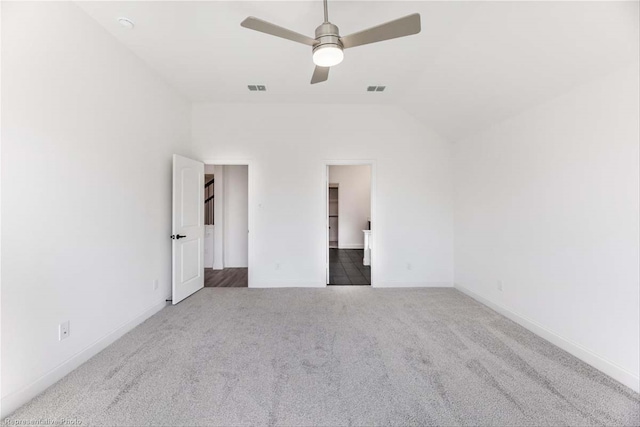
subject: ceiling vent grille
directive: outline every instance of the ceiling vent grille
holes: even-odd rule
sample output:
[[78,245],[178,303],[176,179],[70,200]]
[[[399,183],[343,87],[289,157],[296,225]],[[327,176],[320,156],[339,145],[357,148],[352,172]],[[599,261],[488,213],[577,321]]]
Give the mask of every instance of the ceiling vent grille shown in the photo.
[[367,89],[368,92],[383,92],[386,88],[386,86],[368,86]]

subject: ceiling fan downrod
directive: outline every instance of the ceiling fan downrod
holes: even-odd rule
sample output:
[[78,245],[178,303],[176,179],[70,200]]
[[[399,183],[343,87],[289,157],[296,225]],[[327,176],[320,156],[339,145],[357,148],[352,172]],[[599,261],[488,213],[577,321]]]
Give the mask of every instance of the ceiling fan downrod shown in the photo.
[[328,16],[328,0],[323,0],[324,8],[324,23],[329,23]]

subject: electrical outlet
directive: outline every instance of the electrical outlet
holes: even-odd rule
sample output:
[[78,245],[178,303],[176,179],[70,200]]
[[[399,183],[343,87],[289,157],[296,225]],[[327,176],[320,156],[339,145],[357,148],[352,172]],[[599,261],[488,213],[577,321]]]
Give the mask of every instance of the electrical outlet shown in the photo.
[[68,321],[61,323],[59,326],[59,339],[60,341],[67,338],[70,334],[69,321]]
[[159,282],[158,279],[154,279],[153,282],[153,290],[158,290],[159,286]]
[[498,291],[503,291],[503,284],[502,280],[498,280],[497,283],[497,287]]

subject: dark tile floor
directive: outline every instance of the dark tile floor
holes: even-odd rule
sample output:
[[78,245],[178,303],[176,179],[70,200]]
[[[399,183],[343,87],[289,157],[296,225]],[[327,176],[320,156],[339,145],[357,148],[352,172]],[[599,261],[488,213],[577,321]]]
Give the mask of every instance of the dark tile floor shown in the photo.
[[329,285],[371,285],[371,275],[370,266],[363,266],[364,251],[356,249],[329,249],[329,269],[330,276]]

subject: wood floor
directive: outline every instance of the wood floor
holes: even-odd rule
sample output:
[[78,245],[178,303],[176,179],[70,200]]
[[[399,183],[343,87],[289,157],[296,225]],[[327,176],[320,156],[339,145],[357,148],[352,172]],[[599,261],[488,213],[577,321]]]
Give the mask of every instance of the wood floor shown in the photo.
[[227,268],[222,270],[205,269],[205,287],[248,287],[248,268]]
[[[371,275],[370,266],[363,266],[363,258],[364,254],[362,250],[330,249],[330,285],[371,285]],[[205,287],[248,287],[248,268],[227,268],[222,270],[205,269]]]
[[330,249],[329,252],[330,259],[329,272],[329,285],[371,285],[371,273],[370,266],[363,266],[364,250]]

